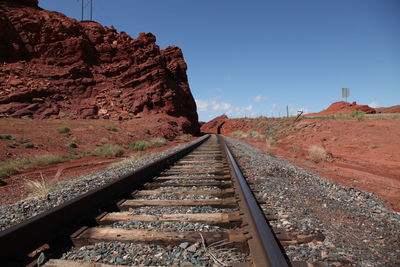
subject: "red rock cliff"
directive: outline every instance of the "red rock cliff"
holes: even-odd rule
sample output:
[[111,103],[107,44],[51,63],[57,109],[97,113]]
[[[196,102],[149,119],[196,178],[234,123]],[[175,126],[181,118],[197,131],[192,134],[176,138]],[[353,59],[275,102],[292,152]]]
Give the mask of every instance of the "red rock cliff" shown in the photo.
[[79,22],[56,12],[51,12],[38,8],[36,0],[0,1],[0,116],[44,118],[50,117],[61,118],[98,118],[127,119],[150,114],[164,114],[174,117],[174,121],[186,132],[195,133],[199,128],[195,102],[190,91],[186,74],[187,67],[181,50],[174,46],[161,50],[156,44],[156,37],[150,33],[142,33],[135,39],[124,33],[119,33],[113,28],[104,27],[96,22]]

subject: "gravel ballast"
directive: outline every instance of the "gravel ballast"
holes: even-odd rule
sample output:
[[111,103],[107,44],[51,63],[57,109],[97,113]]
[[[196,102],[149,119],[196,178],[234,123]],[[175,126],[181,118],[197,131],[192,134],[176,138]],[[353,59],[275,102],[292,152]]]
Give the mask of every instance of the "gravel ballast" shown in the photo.
[[0,232],[14,225],[27,219],[59,205],[67,201],[85,193],[91,190],[106,184],[130,172],[132,172],[165,156],[170,155],[179,150],[190,145],[195,141],[169,149],[160,153],[154,154],[142,159],[137,160],[130,164],[124,166],[105,169],[91,174],[82,176],[74,179],[66,180],[62,181],[56,185],[55,189],[45,197],[34,197],[23,200],[13,204],[1,205],[0,208]]
[[267,212],[274,212],[278,220],[270,223],[275,227],[282,228],[289,232],[305,235],[316,234],[321,234],[326,238],[322,241],[315,241],[303,244],[285,246],[286,252],[291,261],[299,260],[309,262],[324,262],[332,266],[349,263],[358,266],[400,266],[400,214],[387,209],[378,197],[370,193],[336,183],[285,161],[269,155],[262,151],[236,139],[225,137],[245,177],[251,182],[255,182],[250,188],[258,190],[256,194],[257,198],[266,202],[261,207]]
[[187,265],[206,266],[221,266],[216,264],[217,261],[227,266],[231,266],[235,263],[242,262],[247,259],[247,255],[234,248],[228,250],[224,249],[213,248],[211,243],[205,250],[201,243],[195,243],[193,244],[186,242],[176,245],[163,246],[115,242],[106,242],[88,246],[73,250],[63,255],[63,259],[74,260],[79,260],[104,263],[107,264],[153,266],[161,265],[164,266],[183,266]]

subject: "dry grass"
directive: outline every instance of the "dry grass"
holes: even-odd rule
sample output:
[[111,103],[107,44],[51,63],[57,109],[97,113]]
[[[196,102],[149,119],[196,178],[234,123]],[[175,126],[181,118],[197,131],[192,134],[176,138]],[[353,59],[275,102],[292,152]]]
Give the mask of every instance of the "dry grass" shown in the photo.
[[40,175],[40,179],[38,180],[26,180],[26,186],[29,190],[33,196],[40,197],[44,197],[48,195],[54,189],[57,182],[62,172],[62,169],[60,168],[55,175],[52,180],[46,180],[43,174],[41,172]]
[[30,160],[30,164],[34,165],[35,166],[45,166],[69,161],[70,160],[66,157],[58,154],[47,154],[43,155],[40,155],[35,157]]
[[129,150],[138,151],[142,151],[146,150],[150,148],[157,147],[161,147],[165,145],[166,145],[167,141],[165,138],[159,137],[155,137],[157,138],[152,138],[144,140],[137,140],[131,143],[128,148]]
[[308,158],[312,161],[316,163],[324,161],[328,161],[329,157],[329,155],[328,153],[323,147],[315,145],[313,145],[309,147],[308,152]]
[[107,144],[109,143],[105,144],[101,147],[97,147],[93,153],[93,155],[103,158],[109,158],[120,157],[124,154],[124,150],[121,146],[109,144]]
[[20,172],[23,168],[24,164],[28,163],[25,161],[27,160],[13,160],[15,161],[4,162],[0,163],[0,178],[6,178],[14,174],[16,174]]

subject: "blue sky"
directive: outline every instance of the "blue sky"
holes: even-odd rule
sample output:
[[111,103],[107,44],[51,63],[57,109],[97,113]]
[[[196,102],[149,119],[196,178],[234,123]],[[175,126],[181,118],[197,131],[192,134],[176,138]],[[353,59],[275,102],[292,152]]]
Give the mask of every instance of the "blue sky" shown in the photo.
[[[330,103],[341,100],[341,87],[350,87],[349,101],[376,106],[390,106],[400,104],[400,0],[279,0],[274,1],[260,0],[249,1],[229,0],[121,0],[117,1],[94,0],[94,20],[106,26],[112,25],[119,31],[124,31],[134,37],[141,32],[151,32],[157,36],[157,44],[162,48],[172,45],[180,46],[188,66],[188,76],[192,93],[197,103],[200,120],[207,121],[216,116],[226,113],[229,117],[256,116],[262,115],[277,116],[285,114],[287,104],[293,113],[302,108],[307,112],[315,112],[326,108]],[[61,12],[70,17],[81,19],[80,0],[39,0],[40,7]],[[85,12],[88,18],[89,10]]]

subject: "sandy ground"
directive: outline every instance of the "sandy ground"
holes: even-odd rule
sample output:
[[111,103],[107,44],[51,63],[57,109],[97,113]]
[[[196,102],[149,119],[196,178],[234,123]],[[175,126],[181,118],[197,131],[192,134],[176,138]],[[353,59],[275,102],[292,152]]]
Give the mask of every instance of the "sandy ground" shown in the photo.
[[[73,178],[109,167],[113,163],[134,155],[140,157],[166,150],[194,139],[194,137],[188,136],[182,140],[169,140],[165,146],[152,148],[142,151],[130,151],[126,149],[122,158],[103,158],[89,155],[96,147],[108,143],[126,148],[132,141],[153,138],[152,130],[158,125],[144,120],[119,121],[103,120],[43,120],[21,119],[0,119],[0,135],[8,134],[12,136],[14,140],[0,139],[0,163],[23,158],[31,158],[36,156],[50,153],[64,155],[78,154],[82,157],[78,159],[72,159],[68,162],[61,163],[40,167],[27,165],[21,172],[8,178],[1,178],[7,184],[0,187],[0,204],[13,203],[27,197],[32,193],[27,184],[27,180],[41,180],[42,175],[46,181],[53,181],[57,172],[61,170],[61,174],[56,180],[73,179]],[[61,126],[67,126],[72,130],[67,134],[59,134],[56,128]],[[33,146],[32,148],[24,148],[21,138],[28,138]],[[73,142],[79,147],[73,149],[67,145]],[[9,143],[15,143],[16,147],[10,147]]]
[[[273,145],[268,145],[265,139],[247,138],[239,138],[267,152],[278,156],[322,175],[331,180],[353,187],[374,193],[383,199],[386,205],[396,211],[400,211],[400,120],[362,120],[304,119],[277,136],[277,143]],[[326,161],[322,161],[317,163],[311,160],[309,154],[309,148],[314,145],[319,146],[325,149],[329,155]]]

